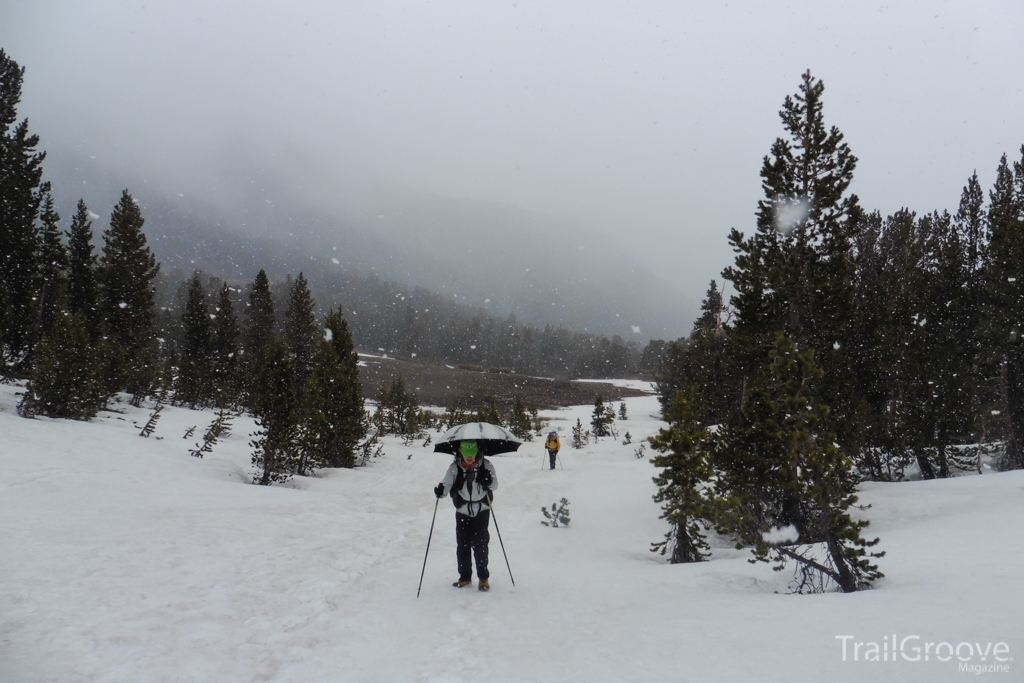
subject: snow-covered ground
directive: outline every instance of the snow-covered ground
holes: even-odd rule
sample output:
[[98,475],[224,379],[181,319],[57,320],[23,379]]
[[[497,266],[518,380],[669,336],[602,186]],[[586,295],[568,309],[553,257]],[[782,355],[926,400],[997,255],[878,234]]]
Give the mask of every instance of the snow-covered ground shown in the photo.
[[[1010,671],[990,674],[996,680],[1021,680],[1024,619],[1024,472],[968,476],[942,481],[866,485],[860,498],[887,555],[879,563],[887,576],[870,592],[808,596],[786,594],[791,574],[748,563],[748,554],[718,542],[713,562],[672,566],[647,549],[666,531],[652,498],[654,467],[633,455],[638,443],[659,428],[655,396],[626,399],[629,421],[616,424],[621,436],[577,451],[568,447],[569,426],[578,416],[587,424],[592,405],[548,413],[564,436],[560,470],[543,470],[539,438],[516,453],[493,458],[500,479],[494,510],[515,579],[513,587],[492,525],[490,593],[455,589],[454,512],[449,500],[440,501],[421,597],[416,591],[435,502],[431,490],[442,476],[450,457],[388,439],[384,456],[363,469],[334,471],[269,488],[251,485],[248,419],[237,419],[233,434],[202,461],[187,454],[197,439],[181,439],[189,426],[201,436],[213,414],[166,407],[152,438],[138,436],[149,411],[123,405],[89,423],[21,418],[14,413],[16,386],[0,385],[0,682],[128,681],[949,681],[963,679],[957,657],[939,662],[932,644],[928,661],[907,661],[927,643],[950,643],[972,666],[998,664]],[[545,528],[540,507],[568,498],[573,520],[568,528]],[[906,655],[893,662],[887,653],[894,636]],[[865,661],[874,642],[886,660]],[[634,444],[620,444],[627,429]]]

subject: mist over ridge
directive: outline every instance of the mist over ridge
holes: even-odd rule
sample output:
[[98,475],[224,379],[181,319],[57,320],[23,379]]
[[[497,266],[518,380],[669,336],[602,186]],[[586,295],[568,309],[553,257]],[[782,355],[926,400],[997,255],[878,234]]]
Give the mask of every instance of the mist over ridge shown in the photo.
[[331,188],[295,174],[295,165],[249,164],[247,178],[218,173],[215,180],[203,178],[204,166],[186,183],[114,169],[80,151],[58,147],[48,153],[45,176],[53,182],[61,214],[68,217],[81,196],[95,215],[94,227],[97,237],[105,228],[111,205],[126,187],[141,204],[150,243],[165,269],[189,273],[196,268],[234,282],[249,282],[260,267],[274,279],[304,271],[312,281],[337,275],[371,275],[413,288],[420,287],[503,319],[512,313],[521,324],[561,326],[642,343],[651,338],[676,338],[688,331],[696,309],[695,292],[682,293],[625,252],[630,229],[616,236],[576,219],[531,211],[499,202],[438,196],[385,183],[352,180]]

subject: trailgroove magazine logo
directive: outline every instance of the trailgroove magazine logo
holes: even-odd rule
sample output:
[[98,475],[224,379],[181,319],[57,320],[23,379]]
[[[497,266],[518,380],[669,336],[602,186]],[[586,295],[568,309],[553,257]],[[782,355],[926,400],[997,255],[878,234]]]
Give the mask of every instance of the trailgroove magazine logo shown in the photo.
[[841,656],[843,662],[927,662],[931,661],[946,662],[956,661],[959,671],[969,673],[1009,673],[1013,659],[1007,642],[971,642],[927,641],[916,635],[909,635],[899,638],[894,634],[877,640],[858,640],[852,635],[836,635],[835,639],[841,641]]

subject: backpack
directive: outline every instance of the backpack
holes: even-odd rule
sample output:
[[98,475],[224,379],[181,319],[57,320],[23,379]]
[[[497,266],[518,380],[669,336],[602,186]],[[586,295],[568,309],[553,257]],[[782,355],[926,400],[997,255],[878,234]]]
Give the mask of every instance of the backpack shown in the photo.
[[[456,476],[450,493],[454,506],[458,508],[469,503],[459,493],[465,484],[467,472],[458,465],[459,456],[456,456]],[[489,495],[489,502],[494,500],[494,491],[488,491]],[[477,468],[484,467],[484,459],[482,455]]]

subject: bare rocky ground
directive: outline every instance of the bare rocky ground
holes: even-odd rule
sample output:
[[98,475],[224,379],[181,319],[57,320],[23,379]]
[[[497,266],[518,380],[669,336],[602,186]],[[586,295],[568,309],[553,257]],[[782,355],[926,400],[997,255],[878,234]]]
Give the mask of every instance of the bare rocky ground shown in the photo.
[[421,363],[387,357],[361,356],[360,375],[365,398],[372,399],[379,397],[382,387],[389,385],[401,374],[407,390],[415,393],[421,405],[446,406],[453,402],[467,408],[476,408],[485,404],[489,396],[493,396],[499,407],[507,407],[517,395],[525,405],[535,404],[540,410],[592,403],[598,393],[606,401],[618,401],[625,397],[642,396],[643,392],[606,383],[573,381],[525,376],[493,368],[465,369],[472,366],[454,367]]

